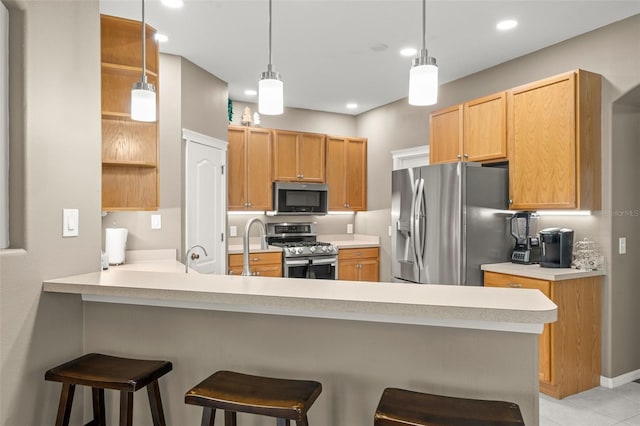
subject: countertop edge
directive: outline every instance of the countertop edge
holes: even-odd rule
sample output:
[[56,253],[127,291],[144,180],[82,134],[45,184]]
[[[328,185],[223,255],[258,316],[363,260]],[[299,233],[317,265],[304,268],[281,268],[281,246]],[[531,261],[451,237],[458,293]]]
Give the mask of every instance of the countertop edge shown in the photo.
[[537,264],[527,265],[504,262],[506,263],[485,264],[481,265],[481,270],[485,271],[526,277],[530,278],[554,281],[560,281],[574,279],[602,276],[606,275],[604,270],[585,271],[569,268],[544,268]]
[[[544,323],[557,320],[557,307],[541,293],[534,290],[525,297],[521,290],[499,289],[510,293],[495,293],[505,297],[503,304],[493,301],[490,306],[464,306],[466,302],[458,305],[454,300],[456,296],[464,300],[466,291],[456,286],[408,286],[404,284],[386,283],[389,287],[381,291],[377,297],[367,300],[355,298],[352,294],[358,294],[362,283],[352,282],[341,282],[345,289],[345,296],[336,295],[335,282],[327,283],[327,291],[317,287],[324,285],[321,280],[313,286],[315,294],[303,298],[299,289],[289,293],[282,289],[282,283],[272,286],[282,278],[231,277],[222,275],[189,275],[183,274],[124,271],[117,276],[97,272],[58,279],[43,281],[43,291],[82,295],[83,300],[91,301],[253,313],[282,315],[452,327],[540,334]],[[404,288],[413,297],[418,293],[422,302],[411,303],[385,300],[385,294],[401,293]],[[166,288],[152,287],[152,282],[157,282]],[[429,298],[438,299],[438,303],[428,303]]]

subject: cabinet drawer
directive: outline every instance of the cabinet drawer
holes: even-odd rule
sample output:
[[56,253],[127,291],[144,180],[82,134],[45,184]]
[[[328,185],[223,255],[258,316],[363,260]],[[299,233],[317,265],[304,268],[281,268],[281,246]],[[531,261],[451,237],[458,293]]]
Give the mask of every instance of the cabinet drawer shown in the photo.
[[[251,266],[250,269],[251,274],[257,276],[282,277],[282,269],[281,264],[270,264],[272,265],[255,266]],[[234,267],[229,267],[228,274],[231,275],[242,275],[242,266],[236,266]]]
[[[261,252],[255,253],[249,253],[249,262],[251,266],[257,265],[274,264],[281,264],[282,255],[281,252]],[[229,267],[243,267],[243,254],[230,254],[229,257]]]
[[357,259],[372,258],[378,258],[379,254],[379,248],[375,247],[369,248],[359,248],[339,249],[338,256],[339,260]]
[[491,272],[484,272],[484,285],[488,287],[499,287],[518,288],[537,289],[541,291],[545,296],[550,297],[550,288],[551,284],[549,281],[525,277]]

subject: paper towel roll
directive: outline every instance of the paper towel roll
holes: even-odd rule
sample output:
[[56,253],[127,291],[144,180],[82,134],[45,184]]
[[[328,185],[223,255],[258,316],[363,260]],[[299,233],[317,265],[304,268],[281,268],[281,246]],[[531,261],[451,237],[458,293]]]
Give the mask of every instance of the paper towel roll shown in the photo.
[[107,253],[110,265],[117,265],[125,263],[125,249],[128,232],[127,228],[106,228],[105,241],[105,252]]

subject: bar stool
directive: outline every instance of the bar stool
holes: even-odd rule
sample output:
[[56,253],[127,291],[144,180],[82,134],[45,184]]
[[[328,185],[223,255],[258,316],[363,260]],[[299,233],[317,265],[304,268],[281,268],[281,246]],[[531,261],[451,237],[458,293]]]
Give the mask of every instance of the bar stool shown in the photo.
[[295,421],[297,426],[308,426],[307,412],[322,391],[321,383],[314,381],[282,379],[250,375],[229,371],[218,371],[187,392],[185,396],[185,403],[204,407],[201,426],[214,426],[215,410],[220,409],[225,411],[225,426],[236,426],[236,413],[241,412],[278,418],[276,424],[289,426],[291,420]]
[[507,426],[524,425],[519,406],[511,402],[468,399],[429,394],[394,388],[386,388],[382,395],[374,417],[374,426],[395,426],[399,425],[428,426]]
[[105,414],[104,389],[114,389],[120,391],[120,426],[131,426],[133,411],[133,393],[139,389],[147,387],[153,421],[154,426],[166,426],[158,383],[157,379],[172,370],[172,363],[165,361],[142,360],[116,357],[95,353],[90,353],[48,370],[45,375],[45,380],[63,383],[57,415],[56,426],[68,426],[74,394],[76,385],[90,386],[92,390],[94,420],[88,424],[100,426],[106,425]]

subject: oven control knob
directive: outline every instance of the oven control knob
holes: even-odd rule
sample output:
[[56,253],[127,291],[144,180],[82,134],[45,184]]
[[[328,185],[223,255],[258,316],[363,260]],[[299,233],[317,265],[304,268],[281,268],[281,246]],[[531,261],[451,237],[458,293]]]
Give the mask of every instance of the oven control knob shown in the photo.
[[333,253],[337,252],[337,247],[333,245],[330,247],[330,248],[332,252],[335,252]]
[[292,248],[288,248],[286,249],[287,253],[291,254],[295,254],[295,250]]
[[312,246],[310,248],[309,246],[309,250],[312,254],[313,253],[316,251],[316,247]]
[[303,249],[302,247],[298,247],[296,250],[297,255],[298,254],[302,254],[303,253]]
[[322,246],[322,250],[323,252],[327,252],[328,248],[327,246]]

